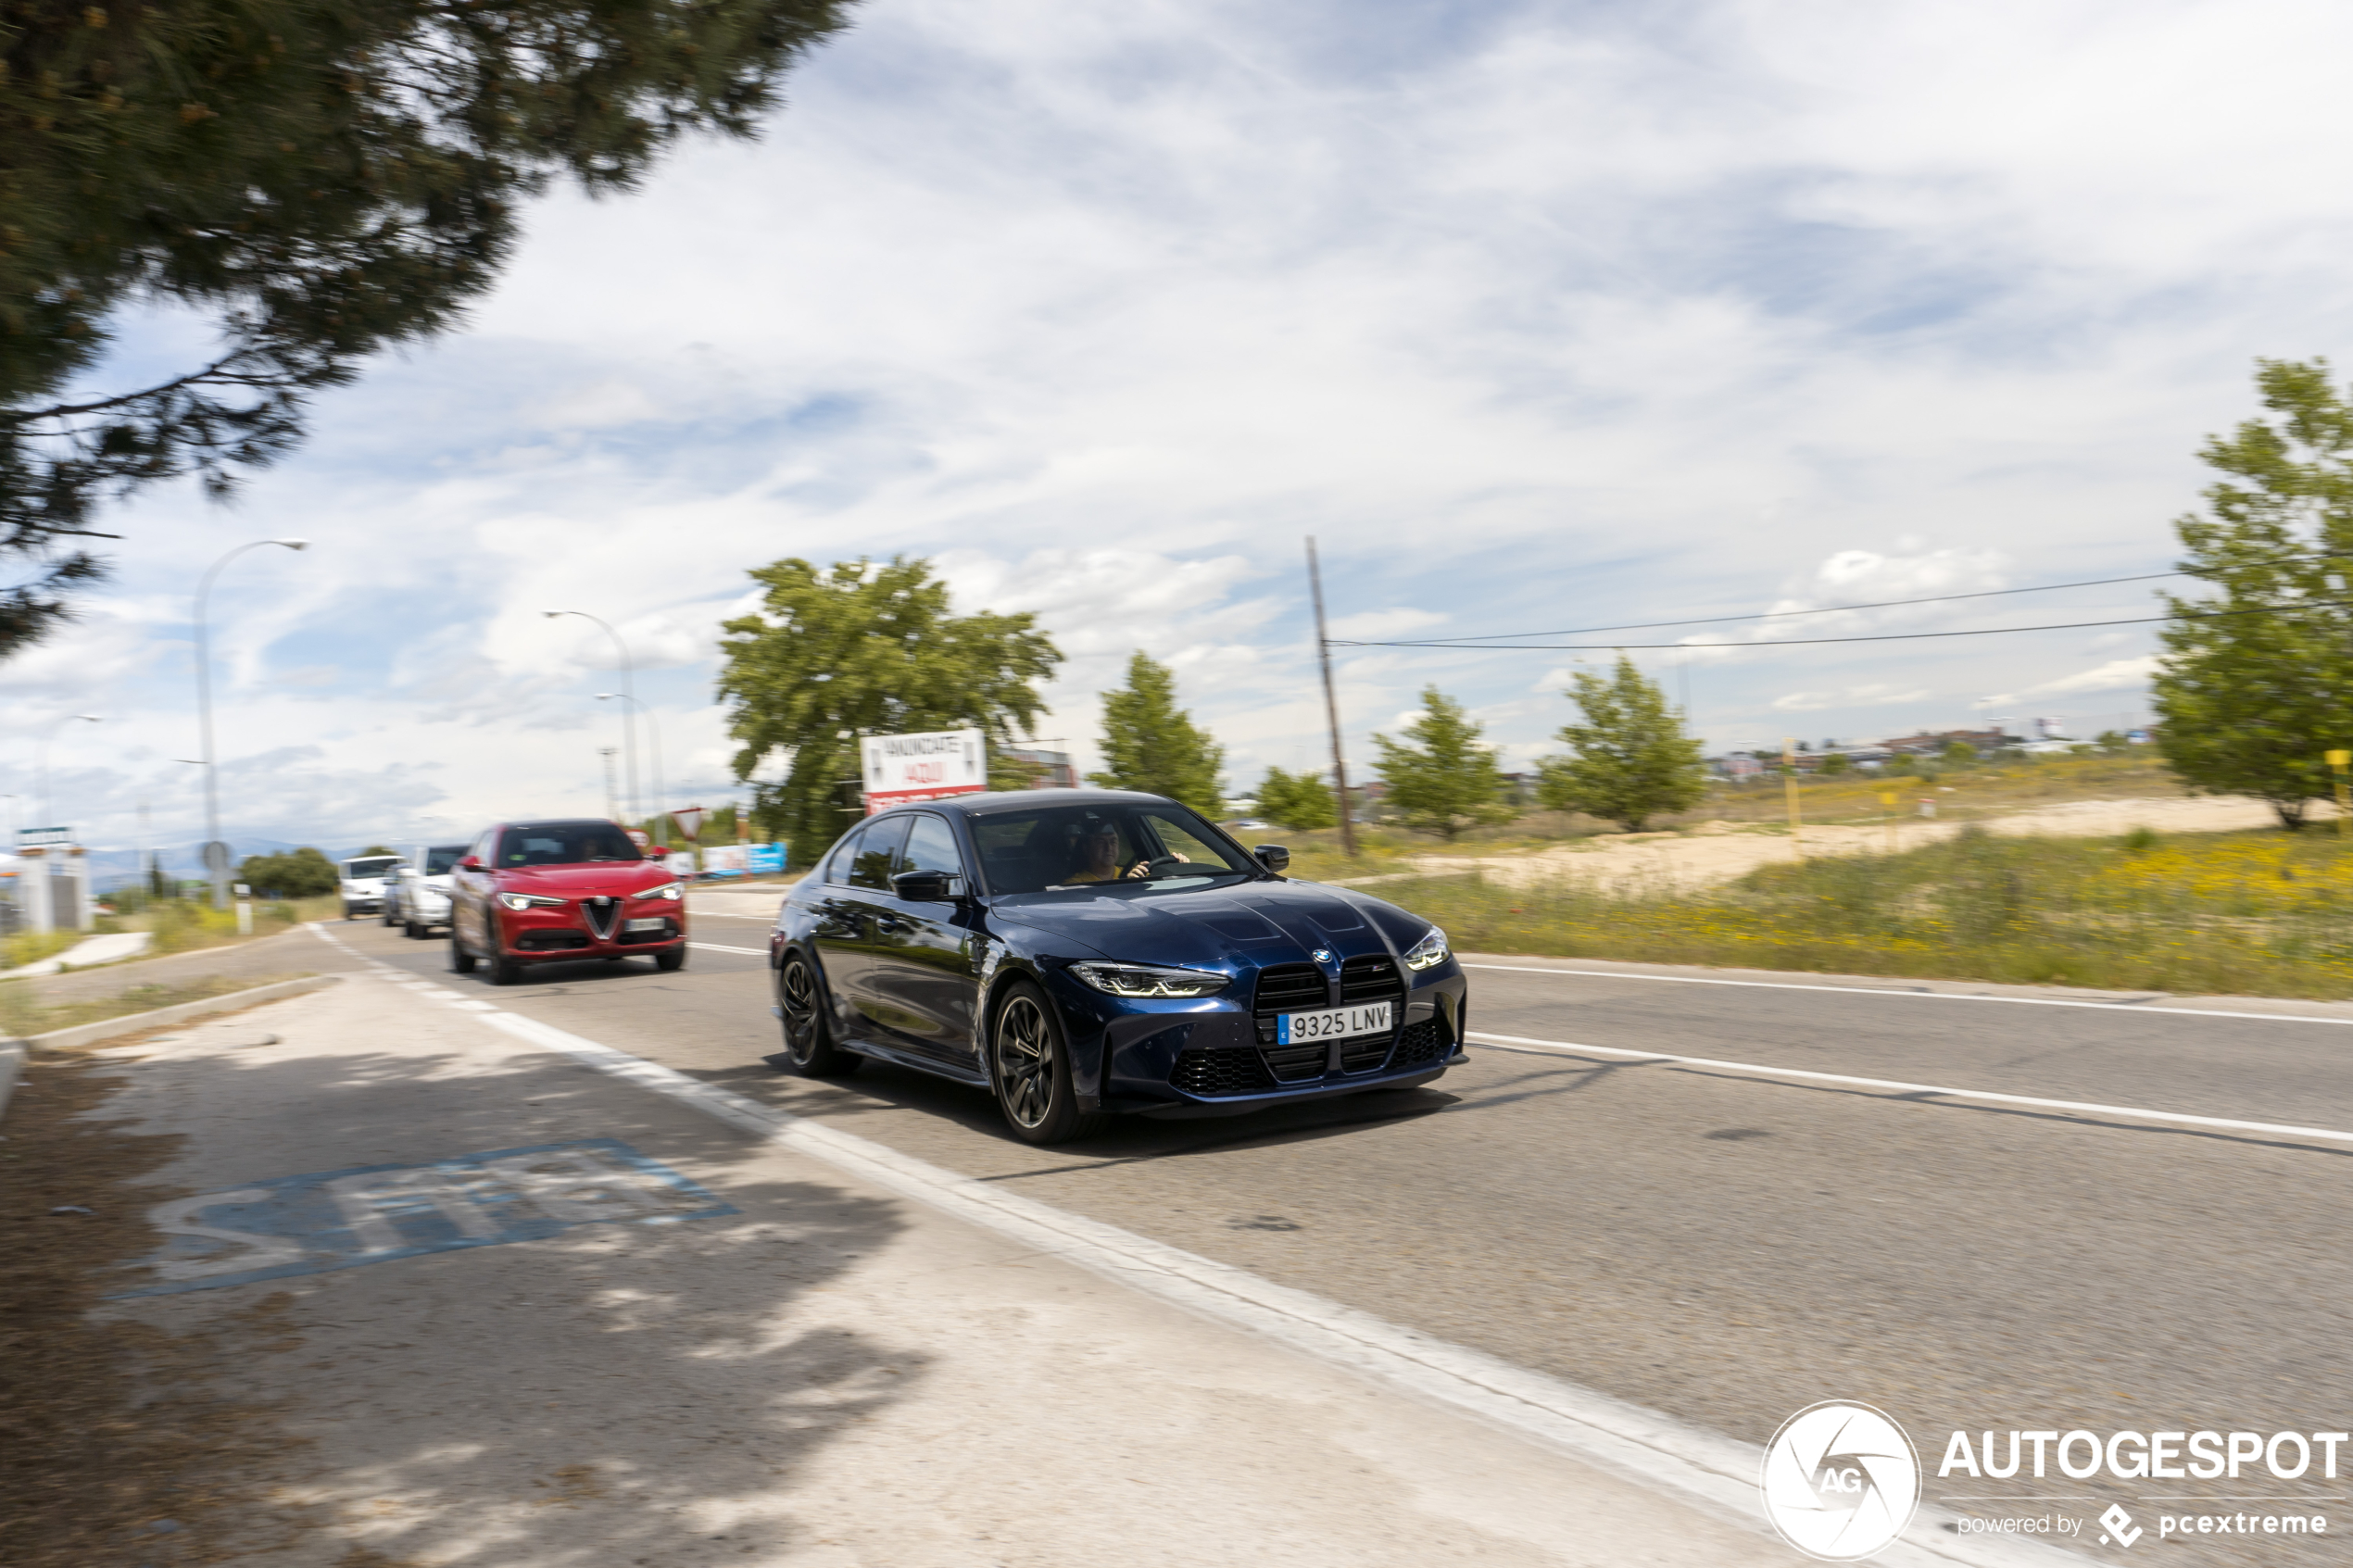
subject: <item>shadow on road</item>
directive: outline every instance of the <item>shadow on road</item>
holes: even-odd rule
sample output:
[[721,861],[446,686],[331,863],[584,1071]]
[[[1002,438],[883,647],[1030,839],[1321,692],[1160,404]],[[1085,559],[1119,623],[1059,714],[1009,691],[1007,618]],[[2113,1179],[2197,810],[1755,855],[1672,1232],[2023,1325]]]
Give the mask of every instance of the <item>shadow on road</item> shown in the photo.
[[[281,1306],[267,1351],[173,1374],[200,1377],[275,1410],[282,1445],[270,1465],[237,1476],[255,1516],[364,1546],[368,1560],[667,1564],[772,1558],[807,1548],[815,1527],[773,1502],[822,1447],[894,1403],[924,1377],[926,1356],[795,1308],[906,1228],[898,1205],[820,1182],[778,1180],[751,1168],[767,1146],[548,1059],[515,1057],[489,1072],[479,1059],[366,1052],[289,1055],[282,1048],[145,1064],[109,1110],[153,1114],[208,1151],[199,1169],[162,1173],[200,1191],[356,1166],[420,1164],[483,1151],[583,1138],[611,1138],[689,1174],[741,1212],[684,1222],[583,1223],[543,1239],[455,1249],[225,1288],[117,1303],[107,1311],[187,1339],[267,1302]],[[195,1525],[139,1555],[161,1564],[204,1549],[258,1564],[321,1562],[317,1546],[283,1548],[269,1526],[203,1540]],[[105,1286],[134,1289],[152,1276],[143,1268]]]

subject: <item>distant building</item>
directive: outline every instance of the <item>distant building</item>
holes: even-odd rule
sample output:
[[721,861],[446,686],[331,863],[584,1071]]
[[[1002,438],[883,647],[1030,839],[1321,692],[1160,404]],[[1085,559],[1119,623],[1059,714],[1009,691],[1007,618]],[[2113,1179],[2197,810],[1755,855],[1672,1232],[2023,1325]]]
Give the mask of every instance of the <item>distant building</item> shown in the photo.
[[1052,750],[1006,747],[1000,754],[1006,759],[1026,765],[1032,771],[1030,789],[1077,788],[1080,781],[1069,753]]
[[1880,742],[1879,748],[1892,755],[1937,755],[1953,744],[1965,744],[1981,752],[2021,745],[2023,738],[2007,734],[1997,728],[1989,730],[1959,730],[1931,733],[1926,732]]

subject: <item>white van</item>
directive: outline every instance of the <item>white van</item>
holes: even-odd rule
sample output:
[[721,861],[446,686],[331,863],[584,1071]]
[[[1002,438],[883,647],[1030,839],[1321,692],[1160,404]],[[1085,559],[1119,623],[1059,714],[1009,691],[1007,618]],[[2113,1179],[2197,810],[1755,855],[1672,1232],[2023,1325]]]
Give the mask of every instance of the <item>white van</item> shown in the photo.
[[346,860],[339,866],[340,890],[345,920],[349,921],[363,913],[379,913],[384,906],[386,881],[396,874],[402,862],[398,856],[367,856]]

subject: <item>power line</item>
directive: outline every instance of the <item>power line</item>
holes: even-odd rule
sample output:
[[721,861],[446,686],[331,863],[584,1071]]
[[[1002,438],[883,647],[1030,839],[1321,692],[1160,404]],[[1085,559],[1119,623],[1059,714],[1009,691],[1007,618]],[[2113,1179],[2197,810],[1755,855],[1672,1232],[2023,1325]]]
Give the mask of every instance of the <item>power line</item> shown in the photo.
[[2174,615],[2015,627],[1802,639],[1777,639],[1768,642],[1708,644],[1700,643],[1562,645],[1520,643],[1486,645],[1439,641],[1331,641],[1331,646],[1423,648],[1438,651],[1613,651],[1620,649],[1742,649],[1959,637],[2096,628],[2159,622],[2177,619],[2209,620],[2347,606],[2353,600],[2306,600],[2297,604],[2208,612],[2185,611]]
[[[2150,581],[2189,574],[2179,569],[2161,572],[2059,583],[1795,610],[1517,633],[1490,633],[1404,643],[1358,644],[1349,646],[1436,646],[1474,644],[1517,637],[1584,634],[1693,625],[1705,625],[1822,615],[1886,608],[1897,608]],[[2296,560],[2341,561],[2347,558],[2332,554],[2299,551],[2259,558],[2245,564],[2261,566]],[[1819,641],[1887,640],[1857,637]],[[1681,646],[1678,645],[1637,645],[1647,646]]]
[[1487,633],[1473,637],[1435,639],[1409,646],[1444,646],[1503,638],[1554,635],[1588,634],[1624,630],[1643,630],[1689,625],[1703,625],[1831,614],[1883,608],[1893,608],[2157,580],[2183,574],[2178,571],[2100,580],[1832,607],[1811,609],[1751,614],[1520,633]]

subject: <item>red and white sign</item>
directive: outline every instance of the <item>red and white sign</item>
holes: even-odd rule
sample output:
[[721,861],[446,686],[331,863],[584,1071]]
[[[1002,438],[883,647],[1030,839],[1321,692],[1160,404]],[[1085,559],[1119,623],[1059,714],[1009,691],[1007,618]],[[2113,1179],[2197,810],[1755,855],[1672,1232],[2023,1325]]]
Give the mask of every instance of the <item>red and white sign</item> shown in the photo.
[[980,730],[964,730],[862,738],[865,810],[870,815],[892,806],[987,790],[985,737]]
[[698,840],[700,829],[707,814],[704,809],[698,806],[675,809],[669,813],[685,835],[692,840]]

